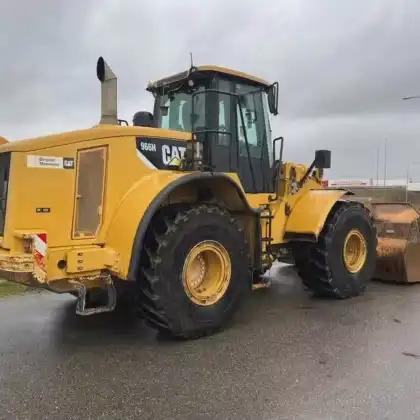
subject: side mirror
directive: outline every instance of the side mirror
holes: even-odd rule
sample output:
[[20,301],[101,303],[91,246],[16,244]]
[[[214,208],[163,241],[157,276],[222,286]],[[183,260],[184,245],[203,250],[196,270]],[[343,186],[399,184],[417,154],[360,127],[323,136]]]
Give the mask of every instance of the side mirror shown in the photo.
[[327,169],[331,167],[331,151],[329,150],[318,150],[315,153],[314,167],[321,169]]
[[267,88],[267,94],[268,104],[270,112],[274,115],[278,115],[278,82],[275,82]]

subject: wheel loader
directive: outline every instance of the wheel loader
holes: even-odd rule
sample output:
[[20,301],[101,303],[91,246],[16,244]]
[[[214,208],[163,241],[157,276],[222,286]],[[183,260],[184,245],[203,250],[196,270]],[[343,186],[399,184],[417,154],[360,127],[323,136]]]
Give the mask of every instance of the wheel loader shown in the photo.
[[97,76],[101,84],[101,118],[99,124],[88,129],[0,144],[0,274],[3,278],[60,293],[70,293],[77,296],[76,313],[86,315],[113,310],[122,291],[127,286],[140,314],[152,326],[176,336],[188,338],[205,335],[223,327],[233,314],[247,292],[265,284],[261,276],[275,260],[294,261],[305,286],[317,295],[339,298],[349,298],[361,294],[375,272],[377,237],[371,209],[351,197],[347,191],[323,188],[323,170],[330,167],[331,153],[326,150],[316,150],[313,162],[306,165],[283,160],[283,137],[272,138],[269,116],[278,114],[278,83],[270,83],[249,74],[218,66],[192,66],[186,71],[149,83],[146,90],[154,96],[154,112],[136,112],[132,124],[118,118],[117,110],[117,77],[101,56],[97,63]]

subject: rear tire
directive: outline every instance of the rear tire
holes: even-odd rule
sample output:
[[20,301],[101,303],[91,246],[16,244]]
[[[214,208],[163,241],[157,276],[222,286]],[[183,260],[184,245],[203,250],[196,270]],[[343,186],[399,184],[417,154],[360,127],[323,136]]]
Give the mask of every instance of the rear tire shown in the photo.
[[[237,308],[242,296],[246,290],[250,288],[251,276],[244,232],[228,212],[215,206],[200,205],[189,209],[183,208],[165,210],[155,217],[146,236],[145,247],[142,257],[141,275],[138,281],[140,313],[150,325],[178,337],[193,338],[209,334],[225,325]],[[190,290],[186,282],[186,268],[195,254],[200,256],[192,262],[191,276],[196,276],[200,285],[208,278],[212,281],[220,277],[223,281],[220,286],[215,285],[213,298],[202,297],[212,287],[202,286]],[[208,250],[197,254],[201,246]],[[212,269],[215,275],[206,277]]]
[[339,298],[347,298],[359,295],[363,293],[374,272],[376,263],[376,246],[377,242],[375,229],[368,212],[361,204],[354,202],[339,202],[332,210],[320,235],[317,243],[313,244],[305,243],[294,243],[295,264],[305,286],[313,291],[316,295],[321,296]]

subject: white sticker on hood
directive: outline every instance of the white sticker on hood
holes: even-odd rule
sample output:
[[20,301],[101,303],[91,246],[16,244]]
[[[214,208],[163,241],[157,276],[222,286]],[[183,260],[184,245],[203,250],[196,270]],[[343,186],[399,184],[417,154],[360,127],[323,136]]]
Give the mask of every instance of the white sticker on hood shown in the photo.
[[63,169],[63,157],[45,156],[32,155],[28,155],[27,158],[27,167],[36,168],[48,168]]

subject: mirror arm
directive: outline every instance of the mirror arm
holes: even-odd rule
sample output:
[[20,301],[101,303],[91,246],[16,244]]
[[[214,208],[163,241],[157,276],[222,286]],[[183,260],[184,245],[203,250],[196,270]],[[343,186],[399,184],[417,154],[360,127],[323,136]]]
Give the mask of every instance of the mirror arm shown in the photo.
[[314,160],[311,164],[310,166],[302,178],[299,182],[299,187],[301,188],[310,174],[314,168],[315,166],[316,160]]
[[276,152],[275,153],[276,148],[276,145],[277,141],[280,141],[280,152],[279,161],[282,162],[283,149],[284,139],[281,135],[280,137],[275,138],[273,141],[273,162],[277,161],[276,160],[275,158]]
[[[273,163],[275,170],[272,181],[275,192],[275,193],[274,197],[270,195],[269,197],[269,201],[274,201],[278,200],[279,195],[278,186],[278,181],[280,172],[282,168],[283,147],[284,143],[284,138],[282,136],[275,138],[273,141],[273,148],[272,152],[273,158]],[[276,155],[275,151],[276,149],[276,145],[277,141],[280,141],[280,155],[278,160],[275,159]]]
[[304,183],[311,173],[311,172],[314,168],[315,167],[322,170],[325,168],[330,168],[330,162],[331,152],[328,150],[317,150],[315,153],[315,158],[314,160],[299,183],[299,187],[302,187]]

